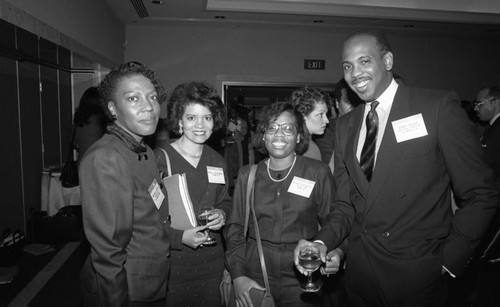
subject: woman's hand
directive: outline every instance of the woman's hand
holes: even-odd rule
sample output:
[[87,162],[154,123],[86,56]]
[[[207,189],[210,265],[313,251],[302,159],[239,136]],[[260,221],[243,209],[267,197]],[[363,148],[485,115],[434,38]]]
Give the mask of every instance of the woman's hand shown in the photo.
[[199,247],[207,240],[208,236],[206,232],[204,232],[206,226],[199,226],[194,228],[186,230],[183,233],[182,239],[182,243],[194,249],[198,248]]
[[241,276],[233,280],[234,289],[236,304],[237,307],[253,307],[252,301],[250,297],[249,291],[252,287],[261,290],[266,290],[266,289],[253,280],[245,276]]
[[210,222],[206,225],[208,229],[213,230],[218,230],[222,228],[225,224],[226,218],[226,216],[223,210],[219,209],[214,209],[210,215],[209,216],[209,220]]

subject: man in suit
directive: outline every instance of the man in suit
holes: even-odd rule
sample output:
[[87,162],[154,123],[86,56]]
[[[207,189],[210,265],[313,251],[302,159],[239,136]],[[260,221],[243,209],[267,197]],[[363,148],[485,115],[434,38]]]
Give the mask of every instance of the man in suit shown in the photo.
[[474,103],[474,110],[481,121],[487,122],[487,127],[481,139],[481,143],[487,163],[493,168],[496,186],[500,191],[500,119],[499,121],[500,113],[500,88],[494,86],[481,89],[477,95],[476,100]]
[[[334,174],[337,193],[327,224],[312,241],[300,240],[294,254],[304,245],[316,245],[320,247],[322,260],[326,262],[326,252],[335,248],[347,237],[348,241],[345,276],[345,284],[350,306],[441,306],[445,304],[448,278],[461,274],[497,208],[498,193],[493,186],[492,173],[481,158],[481,148],[474,137],[472,125],[459,105],[458,97],[452,92],[411,88],[395,82],[392,74],[393,54],[387,40],[381,33],[368,31],[354,33],[343,43],[342,62],[346,83],[366,102],[338,120],[335,141],[335,169]],[[461,207],[453,216],[451,204],[451,187]],[[305,272],[295,257],[297,270]]]

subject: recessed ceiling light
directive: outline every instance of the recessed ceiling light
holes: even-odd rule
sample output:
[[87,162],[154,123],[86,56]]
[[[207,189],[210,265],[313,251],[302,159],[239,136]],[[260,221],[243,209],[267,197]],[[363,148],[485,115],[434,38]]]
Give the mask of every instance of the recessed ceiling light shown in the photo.
[[218,15],[213,17],[216,19],[224,19],[227,17],[220,15]]

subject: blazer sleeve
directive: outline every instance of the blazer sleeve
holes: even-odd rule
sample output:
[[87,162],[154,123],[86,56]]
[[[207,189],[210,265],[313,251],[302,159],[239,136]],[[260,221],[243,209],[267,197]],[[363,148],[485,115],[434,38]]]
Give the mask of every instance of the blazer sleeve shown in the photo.
[[447,171],[451,179],[454,195],[458,199],[457,203],[460,209],[456,211],[452,221],[452,229],[444,244],[444,254],[443,265],[455,275],[460,274],[465,270],[468,261],[488,226],[497,209],[498,193],[494,187],[492,170],[483,162],[480,144],[474,136],[472,123],[468,119],[458,103],[458,98],[454,93],[449,93],[439,102],[438,133],[439,145],[443,154]]
[[132,178],[126,162],[119,152],[113,149],[103,148],[94,151],[82,161],[80,169],[80,186],[82,197],[83,222],[86,236],[92,247],[90,255],[93,268],[96,271],[99,299],[104,306],[118,306],[126,303],[129,299],[126,271],[124,265],[127,259],[126,248],[131,238],[133,229],[133,195],[134,187]]
[[[350,201],[350,194],[349,175],[344,162],[345,137],[343,140],[340,136],[348,134],[339,132],[335,134],[335,143],[334,160],[335,167],[334,172],[334,185],[336,189],[333,204],[333,208],[327,218],[325,224],[315,238],[315,240],[321,240],[327,247],[329,251],[339,246],[348,235],[349,234],[354,217],[355,211],[354,207]],[[336,131],[339,131],[339,123],[342,119],[336,120]]]

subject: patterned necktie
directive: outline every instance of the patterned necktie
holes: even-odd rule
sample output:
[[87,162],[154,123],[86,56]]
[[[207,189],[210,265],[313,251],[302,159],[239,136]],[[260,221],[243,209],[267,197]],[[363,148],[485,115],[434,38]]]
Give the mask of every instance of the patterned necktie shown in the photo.
[[371,109],[368,113],[366,117],[366,138],[361,152],[360,163],[362,169],[366,176],[368,181],[372,180],[371,179],[374,166],[375,156],[375,152],[378,129],[379,121],[377,112],[375,110],[379,103],[378,101],[373,101],[371,104]]

